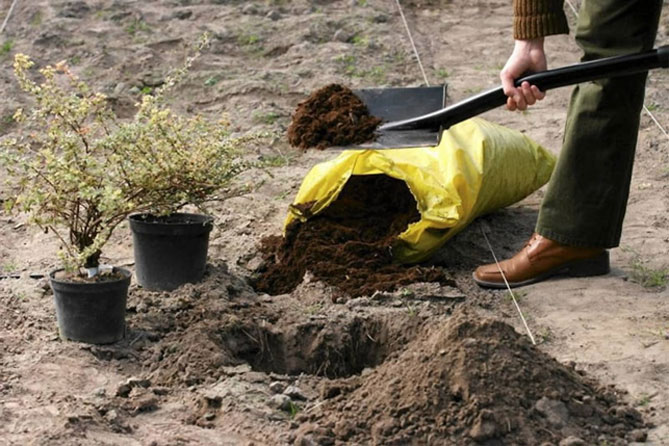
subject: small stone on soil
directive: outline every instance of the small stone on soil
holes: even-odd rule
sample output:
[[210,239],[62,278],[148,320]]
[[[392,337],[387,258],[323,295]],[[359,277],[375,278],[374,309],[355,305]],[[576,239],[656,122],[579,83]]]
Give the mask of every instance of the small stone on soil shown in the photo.
[[358,307],[362,307],[369,306],[370,304],[370,299],[367,297],[359,297],[361,298],[356,298],[352,299],[347,302],[346,303],[347,308],[352,309]]
[[128,410],[130,410],[133,414],[137,414],[141,412],[146,412],[156,410],[158,407],[158,399],[154,395],[150,394],[143,394],[132,399],[127,403],[123,406]]
[[127,398],[131,390],[130,386],[124,383],[118,386],[116,393],[116,396]]
[[193,13],[191,10],[183,10],[179,11],[175,11],[172,17],[178,20],[184,20],[188,19],[192,17]]
[[141,387],[146,388],[150,387],[151,383],[149,379],[142,378],[130,377],[126,382],[126,384],[130,385],[132,387]]
[[477,419],[474,424],[469,433],[469,434],[474,440],[478,442],[493,438],[497,432],[497,425],[494,420],[490,419],[485,419],[483,412]]
[[286,391],[286,386],[285,384],[281,382],[276,381],[271,383],[270,383],[269,387],[272,392],[276,394],[280,394],[284,392],[285,389]]
[[267,382],[269,378],[267,374],[260,372],[259,372],[252,371],[245,374],[244,373],[244,378],[250,382],[255,383],[265,383]]
[[85,1],[79,0],[81,1],[75,1],[67,2],[65,7],[57,14],[59,17],[79,19],[83,18],[90,10],[90,6],[87,5]]
[[574,436],[570,436],[560,441],[559,446],[586,446],[586,442],[580,438]]
[[103,397],[106,395],[106,391],[104,387],[100,387],[102,388],[99,388],[94,391],[94,395],[98,397]]
[[277,11],[276,10],[272,10],[265,16],[269,19],[273,21],[276,21],[280,19],[281,18],[281,14]]
[[253,15],[258,14],[259,11],[257,6],[253,4],[246,4],[242,9],[242,14],[249,15]]
[[643,443],[647,441],[648,434],[646,430],[642,429],[638,429],[630,432],[629,437],[630,441]]
[[223,372],[225,375],[232,376],[238,375],[250,372],[252,370],[250,365],[248,364],[239,364],[241,365],[233,366],[229,366],[223,367]]
[[156,387],[151,389],[154,394],[157,395],[161,396],[166,395],[169,393],[169,389],[164,387]]
[[118,414],[115,409],[114,411],[113,409],[107,412],[104,417],[107,421],[112,422],[118,420]]
[[276,394],[271,397],[268,402],[268,406],[277,409],[286,411],[290,409],[292,402],[291,398],[286,395],[282,394]]
[[116,396],[124,397],[128,397],[133,388],[147,388],[151,385],[150,380],[146,379],[138,378],[134,377],[130,377],[123,383],[119,385],[116,392]]
[[397,420],[391,418],[387,418],[380,421],[373,425],[371,430],[372,438],[381,439],[390,435],[396,431],[397,427]]
[[293,399],[303,400],[304,401],[308,400],[307,396],[302,392],[302,390],[295,386],[289,386],[284,390],[283,394],[288,396]]
[[541,414],[546,417],[551,424],[558,427],[563,426],[567,421],[569,417],[569,412],[565,404],[560,401],[552,400],[546,397],[542,397],[535,405],[535,409]]
[[350,33],[342,29],[338,29],[334,34],[333,36],[333,40],[345,43],[349,42],[353,37],[354,36]]

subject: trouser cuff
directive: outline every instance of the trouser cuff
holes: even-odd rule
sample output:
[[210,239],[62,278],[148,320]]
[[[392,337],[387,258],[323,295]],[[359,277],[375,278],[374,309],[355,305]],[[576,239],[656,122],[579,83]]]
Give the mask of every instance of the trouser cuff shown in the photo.
[[619,244],[619,240],[614,241],[599,239],[585,239],[582,237],[576,237],[563,233],[559,233],[545,227],[537,226],[535,230],[539,235],[559,243],[567,246],[587,248],[603,248],[605,249],[617,247]]

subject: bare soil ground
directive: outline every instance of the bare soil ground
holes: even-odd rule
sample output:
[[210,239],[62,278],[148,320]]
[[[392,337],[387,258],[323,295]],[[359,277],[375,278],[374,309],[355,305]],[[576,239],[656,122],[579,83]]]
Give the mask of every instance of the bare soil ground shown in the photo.
[[[275,297],[254,291],[249,282],[261,262],[260,239],[281,233],[283,219],[303,176],[314,164],[337,155],[335,150],[301,152],[288,146],[285,136],[248,155],[273,161],[272,176],[250,170],[238,182],[249,186],[246,194],[211,206],[216,219],[205,280],[169,293],[153,293],[131,285],[126,340],[108,347],[62,342],[58,337],[51,292],[43,276],[57,266],[57,241],[24,224],[23,217],[0,214],[0,422],[0,444],[16,445],[459,444],[559,444],[579,436],[587,444],[669,444],[669,292],[666,287],[669,264],[669,139],[644,112],[630,199],[621,248],[612,251],[612,274],[590,279],[559,279],[521,289],[517,296],[540,346],[530,346],[506,292],[480,290],[470,280],[471,269],[492,259],[480,229],[485,225],[497,256],[506,257],[522,246],[532,231],[542,191],[516,205],[480,219],[448,243],[426,266],[442,268],[455,279],[451,285],[419,283],[338,303],[338,289],[309,275],[292,291]],[[30,53],[41,65],[67,59],[77,73],[108,94],[120,116],[131,116],[138,97],[157,87],[204,30],[213,33],[213,42],[174,97],[175,108],[213,116],[226,112],[240,131],[269,128],[284,135],[296,104],[329,82],[358,87],[420,85],[423,81],[393,0],[292,1],[178,0],[164,1],[100,0],[19,1],[0,42],[0,135],[15,131],[10,115],[25,102],[12,78],[11,59],[15,52]],[[451,103],[498,84],[498,73],[511,50],[511,5],[506,1],[416,0],[403,3],[430,84],[447,83]],[[559,150],[570,89],[560,89],[527,113],[489,112],[483,117],[523,131],[557,154]],[[656,70],[649,76],[646,106],[665,128],[669,127],[669,72]],[[126,224],[118,230],[104,255],[105,263],[133,268],[131,237]],[[571,35],[547,39],[551,67],[576,62],[580,55]],[[669,10],[665,7],[657,44],[669,44]],[[10,8],[10,0],[1,0],[0,17]]]

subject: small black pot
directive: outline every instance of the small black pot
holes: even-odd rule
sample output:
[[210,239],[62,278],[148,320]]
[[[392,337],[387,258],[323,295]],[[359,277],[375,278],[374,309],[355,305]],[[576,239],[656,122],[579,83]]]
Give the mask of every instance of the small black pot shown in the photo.
[[124,338],[125,332],[125,313],[128,289],[131,278],[130,271],[120,268],[114,268],[114,272],[120,273],[122,277],[116,280],[103,282],[87,283],[66,281],[56,278],[57,273],[62,270],[53,271],[49,277],[54,296],[57,317],[60,335],[63,340],[70,340],[94,344],[106,344],[116,342]]
[[181,213],[176,213],[162,217],[158,217],[146,214],[137,214],[129,217],[130,227],[132,231],[136,274],[138,283],[147,290],[171,291],[186,283],[194,283],[199,281],[205,273],[209,238],[209,234],[213,227],[213,218],[205,215]]

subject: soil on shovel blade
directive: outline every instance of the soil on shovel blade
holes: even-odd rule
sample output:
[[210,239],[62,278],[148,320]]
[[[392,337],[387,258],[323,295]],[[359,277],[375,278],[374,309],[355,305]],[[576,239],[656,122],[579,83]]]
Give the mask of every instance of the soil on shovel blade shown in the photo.
[[[336,200],[322,212],[303,223],[296,222],[288,227],[285,237],[273,236],[263,239],[261,249],[264,261],[255,284],[256,289],[272,295],[289,293],[302,282],[305,272],[309,271],[316,279],[338,288],[347,295],[353,297],[371,295],[376,291],[391,291],[408,284],[418,282],[435,282],[452,285],[452,281],[442,269],[417,266],[409,267],[393,263],[391,248],[397,237],[412,223],[421,219],[415,200],[404,182],[384,175],[351,176]],[[308,213],[308,205],[301,210]]]
[[323,387],[322,393],[329,401],[310,413],[298,415],[296,420],[300,425],[294,444],[369,445],[537,445],[588,444],[626,445],[631,441],[644,441],[647,430],[637,410],[623,404],[612,388],[599,386],[572,368],[559,363],[533,346],[509,325],[497,320],[483,319],[467,311],[457,310],[445,325],[426,327],[425,336],[419,336],[398,356],[386,361],[363,379],[354,380],[347,386],[338,385],[336,389]]
[[374,132],[382,120],[371,115],[363,102],[347,87],[337,84],[330,84],[314,92],[304,101],[299,104],[293,116],[287,135],[291,145],[305,150],[311,148],[323,149],[329,146],[342,146],[367,142],[374,139]]

